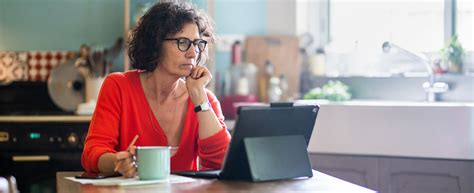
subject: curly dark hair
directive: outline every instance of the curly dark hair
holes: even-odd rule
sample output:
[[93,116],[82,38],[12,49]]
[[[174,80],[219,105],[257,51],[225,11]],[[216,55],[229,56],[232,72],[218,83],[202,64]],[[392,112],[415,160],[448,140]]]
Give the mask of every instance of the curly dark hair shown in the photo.
[[[190,4],[186,3],[165,2],[163,3],[157,3],[146,12],[140,20],[138,25],[132,32],[128,47],[129,51],[129,56],[132,68],[147,71],[152,71],[155,69],[162,58],[163,40],[168,37],[173,35],[182,30],[185,24],[194,23],[197,25],[200,35],[205,37],[208,41],[213,42],[214,38],[213,28],[212,27],[209,19],[205,13],[191,6]],[[200,63],[202,51],[198,56],[197,63]]]

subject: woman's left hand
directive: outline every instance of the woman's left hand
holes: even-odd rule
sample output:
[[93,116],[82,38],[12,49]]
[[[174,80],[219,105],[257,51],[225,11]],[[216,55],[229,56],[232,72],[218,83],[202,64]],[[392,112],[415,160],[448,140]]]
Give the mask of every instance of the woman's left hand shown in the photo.
[[205,86],[212,80],[212,76],[210,72],[206,67],[202,66],[196,66],[196,67],[192,69],[190,75],[186,77],[186,86],[189,94],[193,103],[196,104],[200,104],[208,99],[205,93]]
[[204,88],[212,79],[212,76],[210,72],[206,67],[202,66],[195,66],[191,71],[190,75],[186,77],[186,86],[189,92],[191,90]]

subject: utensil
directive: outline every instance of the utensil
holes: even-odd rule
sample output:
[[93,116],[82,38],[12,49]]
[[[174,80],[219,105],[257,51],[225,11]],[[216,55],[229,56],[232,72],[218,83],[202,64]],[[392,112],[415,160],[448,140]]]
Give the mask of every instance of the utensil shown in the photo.
[[65,111],[71,112],[76,110],[78,105],[79,104],[84,102],[84,78],[80,72],[78,68],[75,67],[75,60],[68,60],[65,62],[60,64],[53,69],[52,70],[47,82],[48,92],[53,102],[60,108]]

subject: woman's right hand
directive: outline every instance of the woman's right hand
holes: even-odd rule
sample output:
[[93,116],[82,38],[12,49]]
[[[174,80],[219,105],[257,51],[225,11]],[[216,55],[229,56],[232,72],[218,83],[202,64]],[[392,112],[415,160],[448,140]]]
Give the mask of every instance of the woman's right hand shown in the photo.
[[135,177],[137,173],[137,169],[135,159],[135,154],[136,152],[135,147],[131,147],[129,151],[125,151],[117,152],[116,155],[115,167],[116,171],[123,175],[123,176],[128,178]]

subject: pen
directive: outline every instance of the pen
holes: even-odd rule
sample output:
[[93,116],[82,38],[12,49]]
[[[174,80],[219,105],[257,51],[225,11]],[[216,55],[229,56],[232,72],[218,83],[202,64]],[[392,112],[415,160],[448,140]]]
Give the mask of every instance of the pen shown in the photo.
[[[131,142],[126,150],[126,151],[130,151],[130,150],[135,143],[139,136],[140,135],[136,135]],[[117,164],[114,169],[114,172],[117,172],[118,168],[118,164]],[[122,160],[117,160],[120,161]]]

